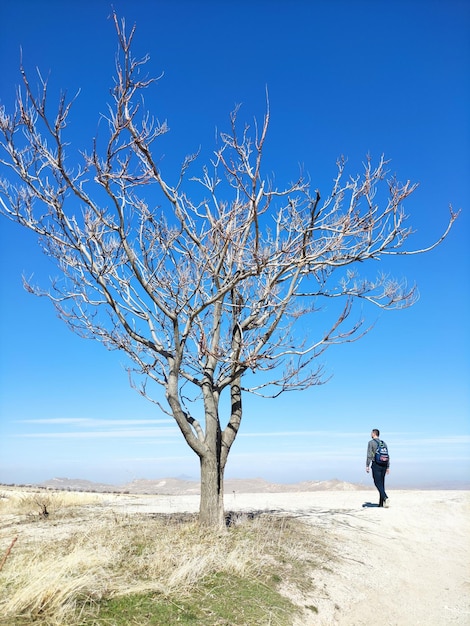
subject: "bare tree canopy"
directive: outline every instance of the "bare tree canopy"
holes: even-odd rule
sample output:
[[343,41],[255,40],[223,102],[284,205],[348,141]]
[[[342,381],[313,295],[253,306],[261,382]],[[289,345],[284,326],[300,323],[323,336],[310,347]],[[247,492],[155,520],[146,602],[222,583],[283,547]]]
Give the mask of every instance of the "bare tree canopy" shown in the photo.
[[[372,278],[361,275],[366,263],[389,256],[419,254],[431,250],[445,238],[457,215],[451,210],[447,228],[438,241],[418,250],[405,248],[411,231],[402,205],[417,186],[388,176],[386,159],[374,163],[367,158],[361,175],[348,176],[344,158],[338,161],[337,177],[327,191],[312,189],[309,179],[304,176],[281,189],[262,167],[269,122],[269,102],[262,122],[251,127],[239,123],[239,108],[231,114],[229,131],[221,134],[211,162],[201,168],[195,155],[188,156],[171,182],[161,171],[157,140],[169,130],[146,110],[144,95],[155,81],[144,74],[147,59],[135,60],[131,51],[134,29],[127,35],[124,24],[114,16],[119,43],[114,88],[106,119],[110,130],[105,145],[96,139],[80,164],[70,162],[66,133],[73,101],[61,96],[56,112],[50,114],[47,81],[42,81],[37,94],[22,67],[23,87],[18,90],[15,113],[0,112],[3,153],[0,159],[8,175],[0,181],[0,210],[4,215],[38,234],[44,253],[55,260],[61,276],[45,289],[25,281],[28,291],[51,299],[60,317],[75,333],[101,341],[109,349],[123,350],[131,360],[141,393],[151,399],[150,381],[164,390],[168,406],[155,402],[175,419],[184,437],[201,462],[201,523],[223,524],[223,477],[229,451],[238,433],[242,417],[242,397],[245,392],[274,397],[287,390],[301,390],[324,381],[317,359],[330,345],[356,340],[369,330],[362,318],[353,320],[354,302],[366,301],[386,310],[411,306],[416,298],[416,289],[379,272]],[[341,301],[336,318],[325,328],[299,323],[321,313],[323,302]],[[228,416],[219,415],[220,399],[224,392],[230,399]]]

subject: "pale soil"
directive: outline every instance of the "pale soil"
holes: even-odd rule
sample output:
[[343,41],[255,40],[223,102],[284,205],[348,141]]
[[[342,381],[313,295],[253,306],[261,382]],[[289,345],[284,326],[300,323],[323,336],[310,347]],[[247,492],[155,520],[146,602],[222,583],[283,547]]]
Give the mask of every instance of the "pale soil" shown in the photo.
[[[291,597],[299,606],[309,606],[304,617],[296,622],[296,626],[358,626],[374,624],[385,626],[427,626],[470,625],[470,491],[395,491],[389,493],[391,507],[384,509],[366,505],[377,501],[375,490],[362,491],[319,491],[299,493],[233,493],[225,496],[226,511],[253,512],[266,511],[297,516],[316,528],[335,556],[313,572],[315,591],[307,597]],[[87,506],[98,511],[113,510],[120,513],[164,513],[197,512],[199,504],[199,495],[125,495],[99,494],[96,501]],[[8,515],[0,519],[2,545],[6,545],[14,526]],[[40,533],[45,524],[32,524],[22,529],[23,537],[30,532]],[[57,526],[55,532],[62,530]]]
[[[266,510],[294,514],[324,530],[326,540],[338,558],[315,573],[314,578],[317,591],[310,597],[293,599],[306,606],[315,606],[319,613],[308,612],[296,626],[322,625],[362,626],[376,623],[385,626],[427,626],[470,625],[470,491],[390,491],[390,506],[384,509],[364,505],[377,503],[378,494],[374,491],[321,491],[306,493],[254,493],[225,495],[226,510],[251,512]],[[148,512],[198,511],[199,496],[129,496],[128,510]]]

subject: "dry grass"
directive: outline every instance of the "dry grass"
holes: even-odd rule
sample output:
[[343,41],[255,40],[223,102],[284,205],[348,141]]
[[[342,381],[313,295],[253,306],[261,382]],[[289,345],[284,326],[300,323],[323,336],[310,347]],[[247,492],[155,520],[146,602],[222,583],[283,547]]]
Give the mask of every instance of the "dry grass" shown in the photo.
[[76,492],[58,491],[51,491],[43,489],[22,488],[13,488],[3,487],[0,491],[0,515],[17,514],[25,514],[33,516],[44,516],[44,506],[49,514],[63,513],[64,509],[68,509],[99,503],[99,498],[98,494]]
[[43,517],[37,503],[38,493],[28,492],[21,494],[12,494],[0,500],[0,518],[2,525],[0,536],[0,560],[8,549],[14,536],[19,537],[0,573],[0,615],[6,616],[1,624],[32,623],[36,621],[53,626],[79,624],[90,610],[98,611],[101,600],[126,595],[156,593],[167,599],[184,597],[210,578],[220,574],[265,582],[276,580],[286,589],[290,586],[300,588],[307,578],[305,571],[319,564],[314,559],[326,560],[325,547],[313,535],[313,529],[293,520],[260,515],[252,519],[241,516],[228,532],[209,532],[198,527],[195,516],[120,514],[94,506],[98,497],[90,494],[46,493],[49,517]]

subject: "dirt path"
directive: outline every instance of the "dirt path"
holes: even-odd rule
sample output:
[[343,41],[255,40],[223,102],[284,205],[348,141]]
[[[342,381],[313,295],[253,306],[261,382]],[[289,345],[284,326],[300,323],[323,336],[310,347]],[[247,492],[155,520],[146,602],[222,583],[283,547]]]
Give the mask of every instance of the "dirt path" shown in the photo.
[[470,625],[470,502],[468,492],[403,492],[394,493],[390,508],[358,507],[357,494],[347,496],[347,502],[338,503],[339,493],[332,497],[338,508],[318,510],[312,509],[309,513],[309,521],[314,524],[322,523],[338,557],[338,565],[333,572],[320,572],[317,582],[318,588],[324,590],[324,597],[317,602],[318,612],[309,622],[302,621],[302,626],[309,624],[359,626],[376,623],[386,626],[427,626]]

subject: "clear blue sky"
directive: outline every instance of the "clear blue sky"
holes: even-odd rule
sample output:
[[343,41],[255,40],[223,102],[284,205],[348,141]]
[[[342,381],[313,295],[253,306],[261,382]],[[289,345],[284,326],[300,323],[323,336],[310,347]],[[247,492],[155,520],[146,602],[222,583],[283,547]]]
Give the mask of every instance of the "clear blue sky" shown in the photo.
[[[469,327],[470,95],[470,4],[465,1],[259,1],[112,1],[118,14],[137,27],[135,55],[150,54],[149,72],[164,75],[147,103],[156,116],[169,122],[165,163],[168,169],[199,147],[206,156],[214,145],[215,129],[227,130],[229,113],[238,102],[247,121],[264,113],[266,85],[269,90],[272,118],[268,147],[273,170],[285,179],[295,176],[301,163],[310,174],[314,188],[329,189],[338,155],[347,155],[351,168],[359,172],[366,153],[377,159],[385,152],[399,178],[421,183],[406,205],[417,248],[433,242],[445,227],[449,203],[463,211],[450,236],[438,249],[422,257],[401,258],[389,266],[394,275],[418,284],[421,298],[411,310],[381,314],[368,310],[368,320],[377,322],[373,332],[356,344],[334,347],[322,358],[327,372],[333,376],[329,384],[272,400],[246,400],[242,430],[230,454],[227,477],[259,477],[281,482],[335,478],[371,484],[364,470],[366,446],[371,428],[380,428],[393,457],[390,487],[470,479]],[[55,268],[39,251],[31,234],[3,219],[0,223],[1,292],[0,323],[0,482],[37,482],[59,475],[121,484],[133,479],[185,475],[198,479],[198,460],[185,443],[174,424],[128,387],[124,356],[73,335],[55,316],[51,303],[25,293],[20,279],[23,273],[44,285]],[[20,45],[26,67],[50,76],[51,93],[82,90],[72,115],[77,146],[90,146],[112,82],[116,44],[110,4],[104,1],[3,0],[0,7],[0,100],[11,109],[18,72]]]

